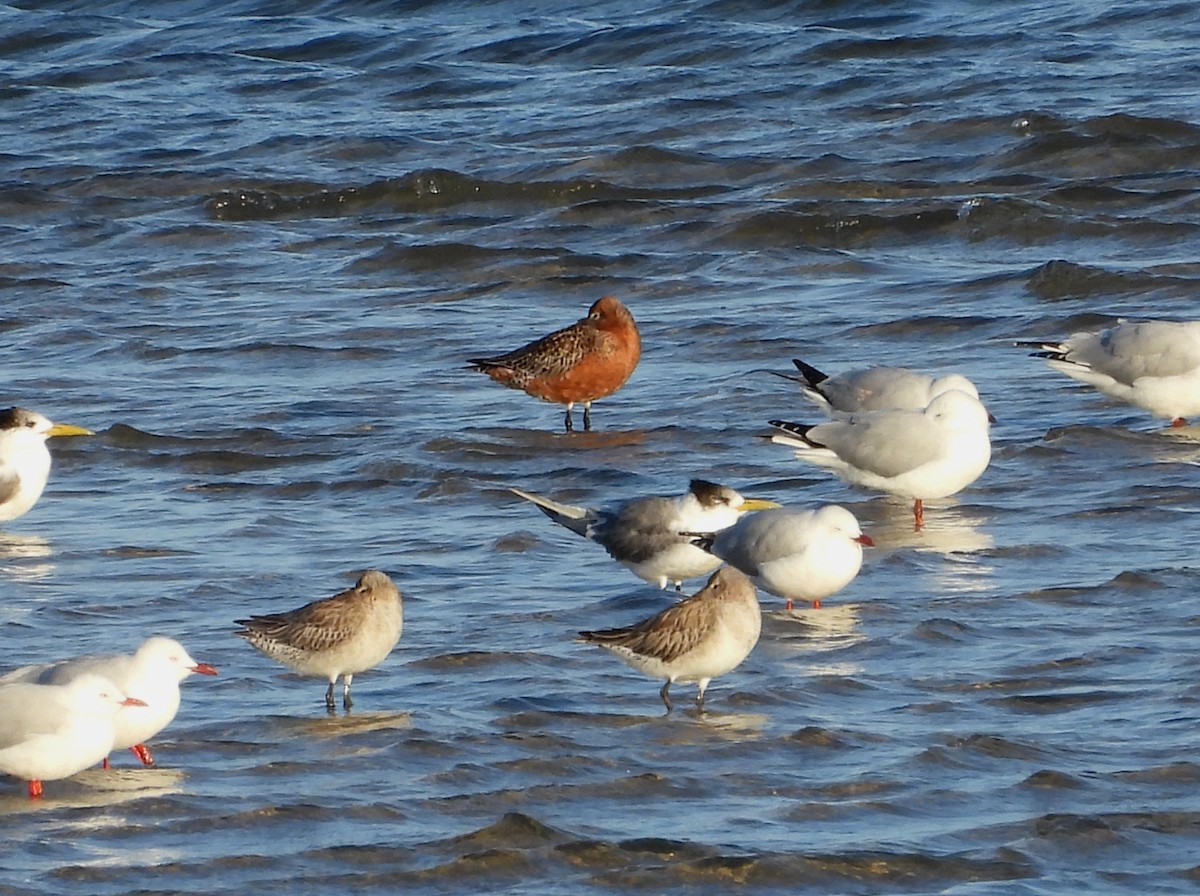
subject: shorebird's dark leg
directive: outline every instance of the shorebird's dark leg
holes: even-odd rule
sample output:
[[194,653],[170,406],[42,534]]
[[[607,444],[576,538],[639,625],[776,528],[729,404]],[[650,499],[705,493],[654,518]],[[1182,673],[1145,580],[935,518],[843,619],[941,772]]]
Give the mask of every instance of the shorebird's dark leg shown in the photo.
[[347,711],[352,707],[353,703],[350,693],[351,682],[353,676],[347,673],[344,677],[343,706]]
[[697,708],[700,713],[704,713],[704,700],[706,687],[706,683],[699,686],[696,700]]
[[584,428],[585,431],[591,431],[591,426],[590,407],[591,401],[587,402],[584,402],[584,412],[583,416]]
[[676,593],[683,593],[682,585],[682,581],[677,581],[675,584],[675,589]]
[[329,683],[325,697],[325,702],[328,710],[333,711],[335,707],[333,692],[334,688],[334,682],[332,679]]
[[574,429],[572,414],[573,404],[568,402],[566,406],[565,425],[566,432],[572,432]]
[[660,691],[660,696],[669,714],[673,709],[673,705],[670,699],[669,694],[670,680],[668,679]]

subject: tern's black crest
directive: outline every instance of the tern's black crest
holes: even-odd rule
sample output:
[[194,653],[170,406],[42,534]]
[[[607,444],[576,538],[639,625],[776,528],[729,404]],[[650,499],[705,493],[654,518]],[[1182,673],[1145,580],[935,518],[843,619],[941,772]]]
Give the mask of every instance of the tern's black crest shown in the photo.
[[730,489],[724,486],[701,479],[692,479],[689,484],[689,490],[704,507],[711,507],[721,504],[728,504],[730,500]]
[[28,413],[21,408],[17,407],[11,407],[0,411],[0,430],[15,430],[27,424],[31,419]]

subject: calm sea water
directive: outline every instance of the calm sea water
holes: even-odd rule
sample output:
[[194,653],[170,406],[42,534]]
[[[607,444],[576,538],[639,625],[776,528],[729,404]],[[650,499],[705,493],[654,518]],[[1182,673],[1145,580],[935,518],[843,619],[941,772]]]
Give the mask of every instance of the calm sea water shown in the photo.
[[[1200,877],[1196,561],[1199,436],[1094,396],[1011,345],[1132,316],[1197,318],[1200,32],[1191,3],[777,3],[548,3],[174,3],[27,3],[0,8],[0,326],[5,402],[97,430],[97,437],[53,443],[56,467],[42,503],[0,535],[0,616],[5,666],[133,647],[152,632],[176,636],[222,675],[186,683],[182,712],[155,745],[160,768],[86,772],[30,804],[19,781],[1,781],[0,894],[500,892],[1193,893]],[[634,622],[670,600],[507,493],[510,484],[588,505],[682,491],[695,475],[798,506],[844,502],[876,540],[859,578],[821,611],[789,614],[764,594],[764,638],[747,662],[710,689],[708,714],[662,714],[656,683],[571,638],[578,629]],[[789,370],[794,356],[833,372],[871,362],[960,371],[974,378],[995,417],[993,465],[971,489],[931,506],[918,534],[903,503],[845,486],[757,437],[768,418],[817,419],[792,386],[762,370]],[[354,712],[325,714],[322,682],[294,677],[231,636],[232,619],[332,595],[368,566],[388,570],[406,593],[405,638],[382,668],[357,678]],[[464,370],[464,358],[514,346],[572,321],[609,292],[627,301],[641,325],[645,358],[624,390],[594,407],[597,432],[562,436],[560,411]]]

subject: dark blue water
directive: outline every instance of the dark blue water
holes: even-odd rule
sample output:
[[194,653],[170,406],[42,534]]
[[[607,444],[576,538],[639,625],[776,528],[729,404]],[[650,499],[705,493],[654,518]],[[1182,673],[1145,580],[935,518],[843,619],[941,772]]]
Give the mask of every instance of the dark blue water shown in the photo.
[[[16,4],[0,8],[0,400],[97,430],[96,438],[52,442],[56,465],[43,501],[0,538],[0,604],[5,666],[133,646],[154,631],[177,637],[222,675],[186,684],[181,714],[154,746],[161,768],[86,772],[30,804],[19,781],[4,781],[0,894],[447,892],[1115,893],[1192,892],[1200,875],[1196,669],[1197,436],[1095,396],[1011,345],[1133,317],[1196,318],[1200,33],[1191,3],[862,3],[507,4],[433,3]],[[711,686],[707,713],[662,716],[654,682],[571,638],[576,630],[634,622],[670,600],[507,493],[510,484],[586,505],[680,491],[696,475],[797,506],[843,502],[877,541],[858,579],[818,613],[787,614],[766,595],[763,639],[745,665]],[[832,372],[872,362],[967,373],[995,416],[992,467],[964,493],[932,504],[919,534],[904,503],[846,486],[757,437],[770,417],[817,421],[794,387],[759,370],[789,370],[794,356]],[[322,681],[297,679],[231,636],[233,619],[332,595],[368,566],[388,570],[406,594],[405,638],[383,668],[356,678],[354,712],[325,715]],[[511,348],[576,319],[602,294],[619,295],[641,324],[644,358],[625,389],[594,407],[595,433],[561,436],[561,411],[464,370],[465,358]]]

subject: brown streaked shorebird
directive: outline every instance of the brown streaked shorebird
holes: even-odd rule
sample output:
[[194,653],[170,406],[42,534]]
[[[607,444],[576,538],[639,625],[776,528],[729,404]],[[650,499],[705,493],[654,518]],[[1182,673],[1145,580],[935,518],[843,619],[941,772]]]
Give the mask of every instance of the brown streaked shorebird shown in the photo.
[[698,683],[697,706],[703,712],[705,691],[711,680],[734,669],[744,661],[758,641],[761,629],[761,612],[753,583],[739,570],[727,566],[717,570],[699,592],[649,618],[629,627],[580,632],[579,640],[606,648],[640,671],[652,677],[666,679],[659,694],[669,713],[674,708],[669,695],[670,685],[677,681]]
[[628,568],[638,577],[663,589],[671,582],[681,592],[682,580],[710,574],[722,561],[692,544],[691,532],[715,532],[731,526],[746,513],[780,506],[773,501],[745,497],[731,487],[693,478],[686,494],[675,497],[646,497],[634,499],[611,508],[595,509],[561,503],[520,489],[510,488],[513,493],[533,503],[554,522],[604,547],[612,558]]
[[338,677],[343,676],[343,706],[348,710],[352,705],[350,691],[353,675],[372,668],[386,658],[399,641],[403,629],[402,597],[394,582],[383,572],[372,570],[363,574],[354,587],[329,598],[315,601],[291,611],[236,620],[243,628],[235,632],[268,656],[303,674],[328,678],[329,683],[325,698],[327,709],[334,710],[334,686]]
[[17,406],[0,411],[0,521],[13,520],[27,513],[37,502],[45,487],[51,467],[51,458],[45,442],[49,437],[91,435],[92,431],[79,426],[53,423],[41,414]]
[[630,311],[617,299],[608,295],[595,302],[584,319],[506,354],[467,360],[472,369],[479,370],[497,382],[541,399],[566,405],[565,427],[568,432],[573,430],[572,408],[582,402],[584,430],[591,430],[590,406],[592,402],[615,393],[629,378],[639,361],[641,348],[639,332]]

